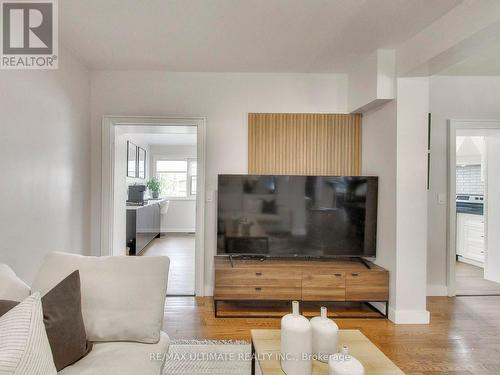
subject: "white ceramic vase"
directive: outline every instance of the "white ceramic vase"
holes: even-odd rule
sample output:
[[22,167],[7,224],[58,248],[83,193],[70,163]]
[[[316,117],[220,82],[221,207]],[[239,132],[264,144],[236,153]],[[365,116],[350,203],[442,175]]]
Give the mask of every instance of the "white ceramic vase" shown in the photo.
[[338,334],[339,328],[335,322],[327,317],[327,307],[321,307],[321,315],[311,319],[312,334],[313,340],[313,353],[318,360],[322,362],[329,362],[329,356],[337,352],[338,342]]
[[281,369],[288,375],[311,375],[312,371],[312,333],[311,324],[307,318],[299,314],[299,301],[292,301],[292,313],[284,316],[281,321]]
[[347,346],[343,345],[341,352],[330,356],[329,363],[329,370],[328,375],[365,375],[365,371],[363,365],[355,358],[350,355]]

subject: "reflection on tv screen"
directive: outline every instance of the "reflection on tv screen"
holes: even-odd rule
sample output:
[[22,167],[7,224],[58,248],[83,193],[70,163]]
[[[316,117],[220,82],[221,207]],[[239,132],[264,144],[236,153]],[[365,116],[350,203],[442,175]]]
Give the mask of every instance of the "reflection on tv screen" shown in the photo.
[[295,257],[352,257],[356,256],[371,257],[376,256],[376,242],[378,177],[342,176],[280,176],[258,175],[219,175],[218,182],[217,253],[221,254]]

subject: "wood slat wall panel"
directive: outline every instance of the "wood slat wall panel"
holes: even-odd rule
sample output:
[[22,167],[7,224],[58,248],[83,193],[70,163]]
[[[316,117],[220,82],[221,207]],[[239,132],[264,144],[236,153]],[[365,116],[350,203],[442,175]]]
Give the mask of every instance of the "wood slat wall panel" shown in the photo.
[[318,175],[359,175],[361,171],[361,114],[323,114],[249,113],[248,118],[248,169],[250,174]]

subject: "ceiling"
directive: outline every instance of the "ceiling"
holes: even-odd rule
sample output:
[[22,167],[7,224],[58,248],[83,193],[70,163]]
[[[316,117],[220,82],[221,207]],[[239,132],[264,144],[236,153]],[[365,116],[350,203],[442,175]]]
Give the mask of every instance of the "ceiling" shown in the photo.
[[192,134],[197,134],[197,126],[173,125],[164,125],[162,124],[150,125],[142,123],[141,124],[137,124],[117,125],[115,128],[119,130],[123,135],[123,133],[132,134]]
[[460,0],[93,0],[65,0],[59,2],[60,14],[60,38],[63,45],[78,55],[92,69],[159,69],[171,71],[224,72],[347,72],[360,60],[378,48],[394,48],[459,4]]
[[161,125],[160,125],[128,124],[130,125],[117,125],[115,128],[120,135],[126,135],[127,139],[138,144],[140,144],[174,146],[193,146],[197,144],[197,128],[194,126]]
[[457,137],[476,137],[493,136],[500,135],[500,129],[491,128],[489,129],[484,128],[482,129],[477,128],[475,129],[458,129],[456,133]]
[[441,75],[473,76],[500,76],[500,44],[498,44],[497,48],[490,48],[480,53],[469,56],[460,62],[450,67],[439,73]]
[[197,141],[196,134],[141,134],[135,133],[133,134],[127,134],[127,138],[132,142],[139,144],[155,145],[176,146],[195,146]]

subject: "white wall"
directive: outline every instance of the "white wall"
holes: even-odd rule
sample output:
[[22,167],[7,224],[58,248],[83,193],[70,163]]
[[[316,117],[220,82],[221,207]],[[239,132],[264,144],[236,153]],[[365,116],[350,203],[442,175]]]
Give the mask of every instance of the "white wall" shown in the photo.
[[430,80],[430,112],[432,113],[430,189],[428,195],[428,272],[427,278],[429,295],[447,295],[446,279],[447,264],[447,236],[446,232],[447,212],[447,206],[438,203],[438,193],[447,194],[447,119],[500,119],[500,77],[489,76],[485,77],[433,76]]
[[90,139],[89,114],[90,76],[84,66],[66,51],[61,48],[59,69],[52,71],[0,71],[0,156],[1,160],[0,173],[3,178],[0,188],[3,203],[0,212],[0,263],[8,263],[26,282],[31,282],[44,256],[51,251],[60,251],[86,254],[90,252]]
[[397,323],[429,323],[429,314],[426,308],[427,244],[427,161],[427,128],[429,108],[429,83],[428,78],[398,78],[397,83],[397,164],[396,202],[397,212],[396,220],[397,230],[397,264],[396,269],[397,285],[395,297],[396,307],[393,320]]
[[167,213],[161,217],[161,233],[176,232],[194,233],[196,229],[196,199],[170,199]]
[[[347,112],[347,79],[346,75],[312,74],[191,73],[148,72],[132,71],[97,71],[92,73],[91,94],[92,148],[92,243],[95,249],[99,248],[100,225],[101,155],[101,119],[104,114],[131,115],[207,116],[207,153],[206,174],[207,192],[213,192],[216,188],[216,178],[218,173],[247,173],[247,112]],[[205,241],[206,261],[205,272],[206,276],[205,285],[206,292],[211,293],[213,282],[213,257],[215,253],[215,202],[207,202],[205,223],[206,237]]]
[[390,50],[378,49],[365,59],[361,61],[355,70],[349,74],[349,78],[348,107],[350,112],[363,112],[381,105],[395,98],[395,50]]
[[[151,145],[150,148],[151,155],[155,155],[164,156],[175,158],[196,158],[196,145]],[[153,169],[153,165],[151,165],[151,169]]]
[[[169,200],[169,206],[166,214],[161,216],[161,232],[195,232],[196,220],[196,199],[194,198],[174,198]],[[151,163],[150,169],[154,172],[154,163],[157,157],[162,157],[175,159],[178,158],[189,158],[196,159],[197,145],[170,145],[166,146],[158,145],[150,145]]]
[[[395,296],[396,290],[396,167],[396,151],[397,124],[396,101],[394,100],[382,106],[363,113],[362,138],[362,175],[368,175],[379,176],[379,190],[377,230],[377,256],[376,263],[390,271],[390,296]],[[393,304],[394,300],[390,299],[391,308],[394,308]],[[388,145],[395,145],[389,148]]]
[[389,318],[397,323],[427,323],[430,317],[426,309],[426,264],[427,252],[426,233],[427,229],[426,190],[426,153],[427,139],[426,122],[428,110],[428,80],[417,78],[398,78],[397,83],[398,99],[363,114],[363,175],[379,175],[379,201],[376,263],[390,270],[390,295]]
[[479,165],[483,163],[484,155],[485,151],[484,142],[484,137],[480,136],[459,136],[459,131],[457,131],[457,136],[456,165]]

